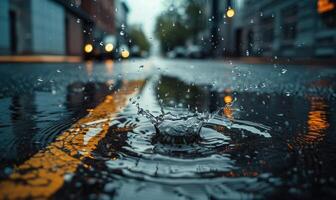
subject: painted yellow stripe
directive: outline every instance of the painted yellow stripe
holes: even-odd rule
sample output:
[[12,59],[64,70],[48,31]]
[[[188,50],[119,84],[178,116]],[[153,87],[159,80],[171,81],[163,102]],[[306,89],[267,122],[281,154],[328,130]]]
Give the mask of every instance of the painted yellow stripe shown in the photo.
[[[91,156],[91,152],[95,149],[99,141],[106,136],[109,126],[109,122],[122,108],[126,106],[129,97],[135,94],[140,87],[144,84],[144,81],[134,81],[130,82],[125,82],[120,90],[116,93],[112,95],[108,95],[102,103],[92,110],[88,115],[77,122],[68,130],[63,133],[52,143],[45,149],[40,151],[15,169],[7,180],[0,182],[0,199],[35,198],[40,198],[44,199],[49,197],[62,187],[64,180],[64,175],[75,172],[78,166],[82,164],[82,160]],[[99,130],[96,134],[90,135],[92,130]]]

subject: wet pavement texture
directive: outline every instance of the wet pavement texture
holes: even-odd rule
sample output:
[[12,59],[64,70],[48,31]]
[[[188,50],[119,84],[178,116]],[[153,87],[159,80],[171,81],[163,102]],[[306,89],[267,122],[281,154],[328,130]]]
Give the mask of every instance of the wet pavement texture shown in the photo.
[[[166,60],[155,58],[147,60],[132,60],[117,62],[70,64],[1,64],[0,114],[0,195],[12,198],[5,190],[26,190],[26,198],[49,197],[57,199],[143,199],[335,199],[336,174],[333,170],[336,166],[335,106],[336,102],[336,69],[318,66],[302,66],[271,64],[255,65],[218,61],[180,60]],[[114,104],[113,109],[107,106],[109,101],[119,96],[125,85],[136,92],[125,105]],[[100,113],[94,114],[99,105],[104,110],[116,111],[115,107],[121,108],[112,118]],[[56,184],[52,181],[42,181],[43,176],[61,177]],[[85,117],[95,116],[93,121],[73,125]],[[68,158],[56,162],[46,163],[64,154]],[[105,133],[94,142],[90,143],[100,130]],[[78,143],[76,137],[83,131],[87,131]],[[35,187],[46,191],[34,193]],[[142,81],[142,84],[131,85],[135,81]],[[94,125],[103,122],[108,122],[100,126]]]

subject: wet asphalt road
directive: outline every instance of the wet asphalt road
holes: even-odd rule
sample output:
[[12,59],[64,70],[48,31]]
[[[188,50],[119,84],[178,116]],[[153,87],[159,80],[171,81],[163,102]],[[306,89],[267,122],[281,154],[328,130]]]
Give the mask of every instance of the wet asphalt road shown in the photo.
[[[289,195],[298,194],[298,197],[311,197],[322,195],[326,198],[331,198],[336,194],[330,190],[336,185],[334,169],[336,136],[335,131],[336,118],[335,114],[336,94],[336,68],[319,66],[296,66],[292,65],[268,64],[259,65],[239,63],[229,61],[193,60],[165,60],[157,58],[143,60],[129,60],[121,62],[106,61],[102,63],[54,64],[0,64],[0,79],[0,182],[8,179],[18,165],[29,159],[39,151],[45,148],[61,134],[103,101],[105,97],[118,91],[126,81],[143,80],[149,82],[153,79],[158,80],[153,96],[157,98],[162,106],[166,108],[179,109],[183,108],[198,112],[213,112],[224,106],[228,98],[232,104],[233,110],[224,114],[228,117],[239,118],[271,127],[274,132],[273,139],[276,143],[277,135],[281,135],[279,143],[285,143],[289,151],[295,151],[295,164],[287,166],[289,174],[284,174],[278,157],[286,157],[285,154],[268,155],[267,153],[259,155],[259,159],[270,160],[270,166],[255,171],[268,171],[288,181],[284,186],[274,193],[275,197],[284,190],[289,191]],[[87,196],[94,199],[101,196],[92,196],[89,188],[80,194],[74,192],[75,185],[69,184],[60,188],[56,194],[55,198],[62,198],[66,194],[72,194],[73,198]],[[307,188],[315,187],[315,192],[306,196],[302,196],[300,192],[305,186],[306,179],[299,176],[315,176],[307,182]],[[154,106],[151,101],[145,101],[142,106],[150,110]],[[83,185],[87,184],[85,179],[79,177],[75,178]],[[247,148],[244,153],[248,154],[258,150]],[[301,172],[303,168],[302,174],[298,173],[295,181],[291,173]],[[92,189],[92,193],[97,194],[100,188]]]

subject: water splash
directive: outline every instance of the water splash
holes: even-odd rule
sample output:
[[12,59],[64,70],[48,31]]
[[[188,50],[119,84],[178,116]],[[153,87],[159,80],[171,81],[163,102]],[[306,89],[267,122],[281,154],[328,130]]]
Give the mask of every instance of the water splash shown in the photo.
[[264,125],[242,120],[230,119],[226,117],[219,114],[224,110],[228,109],[234,104],[235,100],[231,101],[225,105],[225,107],[219,109],[215,112],[210,114],[204,113],[197,113],[178,114],[174,114],[170,112],[165,113],[164,108],[160,105],[161,110],[160,114],[156,116],[149,111],[150,110],[145,110],[139,106],[139,103],[131,100],[133,104],[135,104],[138,110],[138,114],[142,115],[151,121],[156,131],[156,135],[155,140],[162,143],[181,144],[181,143],[185,144],[195,142],[200,138],[200,132],[203,127],[223,127],[229,129],[236,129],[248,131],[248,132],[262,136],[266,138],[271,138],[270,127],[264,126]]

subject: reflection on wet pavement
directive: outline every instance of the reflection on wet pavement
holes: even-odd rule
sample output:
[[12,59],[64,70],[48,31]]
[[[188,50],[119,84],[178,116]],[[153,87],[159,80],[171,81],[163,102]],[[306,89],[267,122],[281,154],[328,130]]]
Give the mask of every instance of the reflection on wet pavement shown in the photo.
[[[1,166],[0,195],[11,197],[46,197],[74,199],[132,199],[137,198],[172,199],[306,199],[331,199],[335,197],[335,155],[336,151],[335,124],[334,74],[326,69],[315,75],[315,70],[289,69],[285,76],[275,68],[259,67],[225,67],[214,65],[212,73],[204,69],[207,63],[192,68],[183,66],[183,60],[172,71],[167,67],[169,60],[161,66],[144,67],[130,62],[124,65],[108,61],[100,67],[91,62],[85,63],[80,70],[59,69],[62,73],[67,71],[67,77],[79,76],[76,78],[64,78],[57,71],[41,76],[40,69],[26,77],[23,70],[11,75],[24,78],[14,80],[15,85],[21,83],[23,88],[15,92],[9,90],[12,86],[8,83],[1,91],[0,108],[3,112],[0,133],[3,138],[2,144]],[[23,82],[28,80],[34,83],[31,91]],[[130,101],[129,96],[138,92]],[[297,80],[301,76],[307,78]]]
[[[334,194],[330,189],[335,185],[334,178],[335,174],[328,170],[334,166],[331,159],[319,156],[335,151],[331,149],[327,150],[320,143],[328,132],[330,125],[328,121],[328,104],[323,98],[311,97],[299,97],[275,94],[259,94],[251,92],[235,92],[229,89],[218,92],[204,89],[211,87],[204,85],[189,85],[175,78],[162,76],[152,88],[144,88],[137,103],[145,106],[147,101],[151,102],[152,108],[147,108],[154,114],[159,115],[160,107],[153,108],[154,104],[163,106],[165,112],[177,112],[181,116],[187,114],[213,112],[213,103],[218,108],[222,107],[220,114],[230,120],[232,124],[227,124],[204,127],[201,133],[201,140],[195,143],[183,145],[177,144],[173,145],[154,140],[156,131],[152,123],[146,117],[137,115],[136,106],[130,105],[114,122],[105,138],[101,140],[94,152],[94,157],[84,161],[96,170],[90,171],[83,168],[73,179],[66,183],[69,187],[63,188],[57,195],[67,192],[77,197],[76,188],[90,188],[94,184],[97,192],[91,193],[92,198],[99,198],[105,195],[118,199],[132,198],[134,194],[143,198],[160,197],[164,192],[164,197],[171,199],[180,197],[200,199],[205,198],[248,198],[276,198],[280,196],[285,198],[312,197],[316,193],[327,197]],[[260,127],[264,125],[271,126],[269,138],[252,131],[254,127]],[[251,128],[244,129],[238,126],[241,120]],[[90,182],[83,183],[83,177],[89,178]],[[147,96],[155,91],[151,101]],[[79,196],[83,197],[89,193],[83,192]],[[323,186],[326,191],[319,190]],[[81,186],[75,186],[80,182]]]
[[75,172],[78,165],[81,164],[81,160],[91,156],[91,151],[94,150],[99,140],[104,137],[109,126],[109,121],[113,116],[126,103],[129,96],[134,92],[134,87],[141,87],[142,82],[132,82],[128,83],[124,83],[123,87],[118,92],[113,95],[109,95],[105,98],[104,102],[94,109],[90,111],[89,115],[75,123],[69,130],[63,133],[52,143],[44,150],[40,151],[21,165],[15,168],[8,181],[4,181],[0,183],[0,196],[11,198],[25,198],[29,197],[38,198],[45,198],[51,195],[62,186],[64,180],[64,176],[68,176]]

